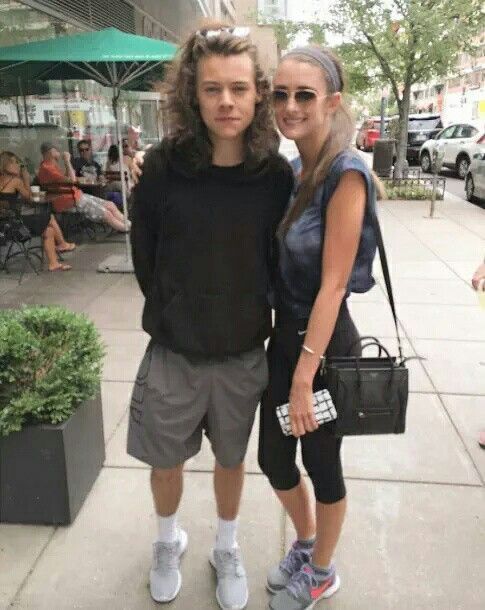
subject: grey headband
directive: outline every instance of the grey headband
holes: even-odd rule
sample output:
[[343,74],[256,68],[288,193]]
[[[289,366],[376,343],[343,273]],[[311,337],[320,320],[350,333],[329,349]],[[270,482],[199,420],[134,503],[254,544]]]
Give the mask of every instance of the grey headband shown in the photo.
[[312,47],[298,47],[293,49],[285,55],[283,59],[289,57],[296,55],[301,56],[306,56],[313,59],[322,66],[329,76],[336,92],[342,91],[342,82],[335,65],[331,58],[327,56],[324,52]]

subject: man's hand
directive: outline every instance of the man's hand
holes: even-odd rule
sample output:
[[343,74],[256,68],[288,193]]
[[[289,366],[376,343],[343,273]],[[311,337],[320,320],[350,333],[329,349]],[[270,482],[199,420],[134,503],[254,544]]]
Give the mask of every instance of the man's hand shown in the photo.
[[142,168],[144,162],[145,150],[136,152],[132,162],[131,172],[133,181],[135,185],[138,184],[140,178],[143,172]]
[[485,263],[484,261],[477,269],[472,279],[472,285],[475,290],[479,290],[481,282],[485,282]]

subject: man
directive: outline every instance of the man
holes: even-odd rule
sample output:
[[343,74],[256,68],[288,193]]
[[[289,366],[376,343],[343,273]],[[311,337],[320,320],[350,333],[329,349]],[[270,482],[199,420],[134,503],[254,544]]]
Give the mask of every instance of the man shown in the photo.
[[91,142],[87,139],[83,139],[78,142],[77,146],[79,154],[78,158],[74,159],[73,166],[76,176],[79,177],[91,178],[95,179],[100,177],[102,172],[101,166],[93,158]]
[[[115,230],[121,232],[129,231],[131,224],[125,225],[123,216],[113,203],[85,193],[75,186],[77,182],[76,174],[71,162],[71,158],[68,152],[61,153],[51,142],[44,142],[41,146],[42,161],[37,174],[40,185],[59,185],[59,193],[53,199],[53,206],[56,212],[63,212],[71,209],[75,209],[91,221],[105,223]],[[64,163],[64,173],[59,166],[61,155]]]
[[[475,290],[485,290],[485,260],[476,270],[473,276],[472,281],[472,285]],[[485,449],[485,429],[479,433],[478,443],[482,449]]]

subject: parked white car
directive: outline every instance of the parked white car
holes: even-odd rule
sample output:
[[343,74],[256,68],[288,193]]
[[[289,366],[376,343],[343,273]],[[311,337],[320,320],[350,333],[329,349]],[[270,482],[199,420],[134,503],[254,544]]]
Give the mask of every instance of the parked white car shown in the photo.
[[466,197],[468,201],[474,202],[478,199],[485,202],[485,145],[484,145],[481,152],[474,154],[465,180],[465,187]]
[[420,164],[423,171],[427,172],[431,171],[431,162],[434,148],[440,148],[444,154],[443,161],[443,166],[455,170],[459,178],[464,179],[467,174],[470,164],[474,154],[481,152],[485,143],[485,130],[483,125],[468,123],[451,124],[442,130],[432,139],[426,141],[422,146],[420,150]]

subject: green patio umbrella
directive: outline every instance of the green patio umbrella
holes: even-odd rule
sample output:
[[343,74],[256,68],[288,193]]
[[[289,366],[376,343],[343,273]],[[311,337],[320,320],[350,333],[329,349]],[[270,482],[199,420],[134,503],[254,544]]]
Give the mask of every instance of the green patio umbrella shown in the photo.
[[[113,92],[112,101],[116,123],[118,144],[120,152],[120,172],[124,175],[123,159],[121,143],[121,132],[118,114],[118,101],[121,89],[138,89],[144,76],[158,66],[173,59],[177,50],[176,46],[170,42],[125,33],[113,28],[103,30],[0,48],[0,80],[3,73],[27,81],[35,81],[81,79],[93,80],[107,87],[111,87]],[[126,251],[124,259],[120,261],[115,257],[111,257],[102,263],[99,270],[110,272],[127,272],[133,269],[130,254],[129,239],[126,235]],[[127,219],[127,207],[125,181],[121,180],[125,222]]]

